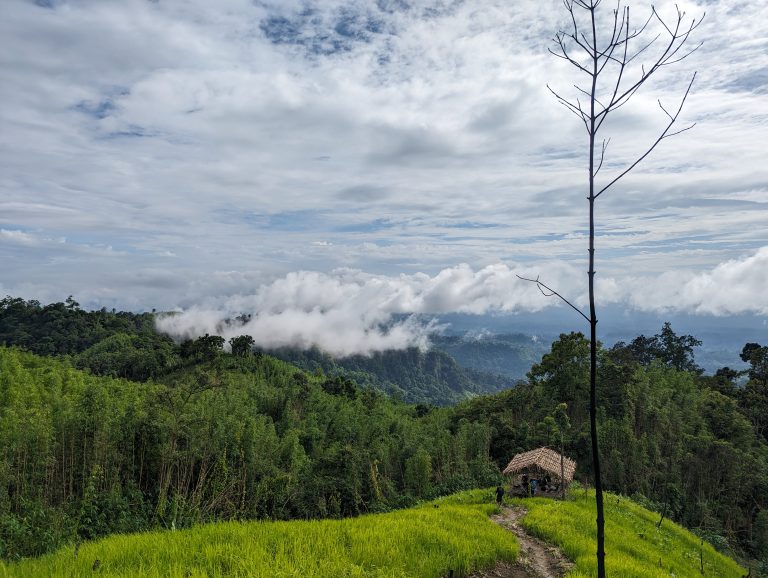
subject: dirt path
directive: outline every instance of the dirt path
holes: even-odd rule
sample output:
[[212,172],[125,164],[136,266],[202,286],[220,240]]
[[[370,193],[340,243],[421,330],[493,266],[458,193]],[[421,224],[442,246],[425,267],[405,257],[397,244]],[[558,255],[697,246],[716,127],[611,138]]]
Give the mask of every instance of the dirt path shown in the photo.
[[519,519],[527,512],[523,507],[504,507],[502,513],[490,518],[495,522],[515,534],[520,545],[520,553],[517,561],[513,564],[501,562],[491,570],[473,573],[469,578],[561,578],[573,565],[557,548],[527,534],[519,523]]

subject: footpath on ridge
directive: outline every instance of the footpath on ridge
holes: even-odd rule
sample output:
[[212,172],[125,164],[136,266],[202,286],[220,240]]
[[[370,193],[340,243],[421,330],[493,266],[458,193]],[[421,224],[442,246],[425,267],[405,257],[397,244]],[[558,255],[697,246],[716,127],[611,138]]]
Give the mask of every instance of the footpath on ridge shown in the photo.
[[520,546],[520,551],[517,562],[513,563],[500,562],[492,569],[471,574],[469,578],[559,578],[563,576],[573,567],[573,563],[566,558],[558,548],[529,535],[519,523],[520,518],[527,514],[525,508],[517,506],[502,507],[502,513],[490,517],[494,522],[515,534]]

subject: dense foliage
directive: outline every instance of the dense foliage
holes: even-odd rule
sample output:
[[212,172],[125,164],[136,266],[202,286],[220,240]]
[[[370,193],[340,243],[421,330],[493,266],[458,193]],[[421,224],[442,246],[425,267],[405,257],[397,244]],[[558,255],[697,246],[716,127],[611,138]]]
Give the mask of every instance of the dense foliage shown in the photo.
[[497,560],[514,560],[519,550],[514,536],[488,520],[488,513],[495,509],[488,491],[465,493],[409,510],[336,521],[223,523],[201,526],[178,532],[156,532],[126,536],[116,536],[81,546],[75,557],[69,547],[49,556],[6,566],[11,573],[31,577],[65,577],[90,575],[95,561],[99,560],[99,572],[115,576],[181,577],[200,576],[300,576],[308,578],[347,577],[392,578],[438,578],[447,576],[452,569],[456,576],[465,576],[474,570],[493,566]]
[[391,400],[375,390],[360,390],[352,381],[307,374],[286,363],[267,356],[235,356],[222,353],[212,361],[200,362],[168,374],[163,383],[130,381],[93,376],[72,368],[68,363],[0,347],[0,548],[5,559],[40,554],[64,542],[156,527],[185,527],[199,522],[225,519],[342,517],[407,505],[418,499],[498,482],[499,470],[488,461],[490,431],[481,423],[454,423],[448,410],[422,410]]
[[480,394],[496,392],[514,385],[514,380],[499,375],[461,366],[450,356],[440,350],[432,349],[425,351],[414,347],[403,350],[392,350],[364,355],[357,355],[336,359],[316,349],[304,351],[293,349],[285,349],[269,352],[308,371],[320,370],[330,375],[345,377],[364,387],[373,387],[409,403],[431,404],[441,406],[454,404]]
[[0,345],[17,346],[40,355],[71,355],[77,367],[90,370],[97,375],[104,375],[142,381],[162,375],[179,364],[178,348],[171,339],[156,332],[154,326],[154,315],[149,313],[138,314],[105,310],[85,311],[70,297],[63,303],[54,303],[44,306],[35,300],[25,301],[19,298],[7,297],[0,301]]
[[[64,302],[43,306],[38,301],[7,297],[0,301],[0,344],[20,347],[41,355],[69,355],[75,367],[90,370],[93,374],[142,381],[158,378],[182,366],[213,359],[225,348],[225,339],[217,335],[207,335],[177,343],[155,331],[153,314],[139,314],[102,310],[85,312],[71,297]],[[457,403],[475,395],[499,391],[512,385],[514,380],[497,374],[473,369],[472,363],[463,368],[450,356],[437,349],[426,351],[410,348],[406,350],[377,352],[369,356],[355,355],[339,359],[317,350],[284,349],[266,352],[310,372],[321,371],[330,376],[350,379],[360,386],[375,388],[406,402],[443,406]],[[230,339],[227,345],[233,354],[239,356],[250,354],[254,346],[253,337],[242,335]]]
[[81,352],[105,338],[120,333],[154,333],[154,323],[152,314],[137,314],[125,312],[109,312],[105,309],[90,312],[81,309],[78,303],[70,297],[63,303],[54,303],[44,306],[35,300],[25,301],[19,298],[7,297],[0,301],[0,343],[19,346],[40,355],[73,354]]
[[460,336],[450,335],[432,337],[432,347],[448,354],[458,362],[462,367],[503,375],[514,380],[524,379],[531,366],[538,361],[549,348],[548,344],[540,340],[534,341],[531,336],[520,334],[482,334],[476,335],[469,334]]
[[[737,372],[707,377],[695,370],[690,339],[669,339],[669,346],[682,348],[674,355],[662,350],[657,356],[637,357],[634,349],[622,344],[599,352],[598,392],[600,445],[604,463],[604,483],[607,489],[630,495],[726,548],[729,544],[758,558],[768,558],[768,446],[765,442],[765,422],[768,409],[768,388],[757,379],[764,349],[753,349],[749,383],[743,386],[736,385]],[[562,335],[530,371],[528,383],[497,395],[475,399],[455,408],[455,418],[472,423],[486,423],[492,432],[491,455],[500,466],[512,455],[539,445],[561,446],[561,434],[566,453],[578,460],[577,476],[588,482],[590,478],[588,407],[589,342],[581,333]],[[567,429],[558,426],[557,407],[564,401],[567,405]]]

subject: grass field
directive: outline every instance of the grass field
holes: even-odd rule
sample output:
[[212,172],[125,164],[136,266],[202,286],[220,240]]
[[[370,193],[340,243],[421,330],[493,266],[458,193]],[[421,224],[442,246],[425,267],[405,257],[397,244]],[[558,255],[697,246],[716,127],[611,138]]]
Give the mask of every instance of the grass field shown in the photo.
[[[459,494],[407,510],[343,520],[275,522],[231,522],[206,525],[183,531],[163,531],[114,536],[80,546],[77,558],[72,546],[43,557],[0,566],[0,576],[47,577],[97,576],[112,577],[137,576],[187,578],[199,577],[328,578],[360,577],[391,578],[440,578],[452,571],[459,578],[476,569],[492,567],[496,560],[515,560],[519,547],[513,535],[487,519],[496,510],[490,490],[478,490]],[[607,575],[622,578],[701,577],[701,559],[703,555],[704,576],[726,578],[744,576],[746,571],[686,530],[666,520],[657,530],[658,514],[645,510],[628,499],[606,494]],[[522,525],[531,533],[557,545],[577,564],[568,577],[581,578],[595,575],[594,494],[578,490],[565,502],[539,498],[517,501],[530,510]]]
[[[626,498],[606,494],[605,504],[606,524],[606,571],[609,576],[625,578],[714,577],[727,578],[744,576],[748,572],[731,559],[717,552],[707,543],[701,544],[700,539],[683,528],[667,520],[657,529],[659,514],[648,511]],[[593,490],[587,493],[580,490],[572,492],[570,500],[563,502],[537,498],[521,501],[530,512],[521,522],[527,531],[559,546],[566,556],[577,563],[575,569],[569,574],[569,578],[581,578],[596,575],[595,503]],[[702,556],[704,569],[701,573]]]
[[[111,537],[81,546],[76,559],[73,546],[40,558],[0,567],[0,575],[34,577],[108,576],[113,577],[214,577],[235,576],[324,578],[337,577],[374,577],[389,578],[410,577],[439,578],[453,569],[457,577],[467,575],[471,570],[493,566],[496,559],[515,560],[519,547],[513,536],[488,520],[488,515],[495,510],[490,491],[473,491],[436,501],[414,509],[344,520],[224,523],[207,525],[183,531],[163,531]],[[97,570],[93,571],[94,560],[100,560]]]

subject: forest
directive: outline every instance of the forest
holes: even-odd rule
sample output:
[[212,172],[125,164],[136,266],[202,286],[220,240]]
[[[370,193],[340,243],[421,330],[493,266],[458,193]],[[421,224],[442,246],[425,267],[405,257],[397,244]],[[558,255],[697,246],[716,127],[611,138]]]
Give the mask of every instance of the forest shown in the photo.
[[[254,351],[248,335],[226,340],[212,334],[178,344],[154,331],[153,314],[82,310],[73,299],[49,305],[8,297],[0,302],[0,553],[7,560],[39,555],[61,546],[112,534],[155,528],[183,528],[210,521],[339,518],[392,510],[460,490],[494,485],[501,480],[500,471],[515,453],[545,444],[560,449],[578,461],[577,479],[590,482],[588,409],[589,341],[580,333],[562,334],[521,383],[491,395],[475,395],[455,405],[410,404],[375,387],[383,378],[367,372],[385,364],[383,358],[345,373],[340,365],[329,373],[319,365],[308,371],[264,352]],[[668,323],[655,335],[599,349],[599,427],[606,489],[628,496],[691,529],[722,550],[757,560],[768,558],[768,346],[749,342],[742,351],[746,372],[724,368],[705,376],[694,360],[695,336],[677,335]]]

